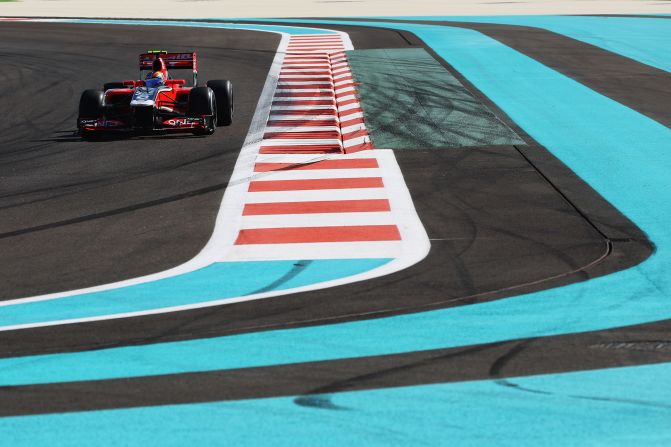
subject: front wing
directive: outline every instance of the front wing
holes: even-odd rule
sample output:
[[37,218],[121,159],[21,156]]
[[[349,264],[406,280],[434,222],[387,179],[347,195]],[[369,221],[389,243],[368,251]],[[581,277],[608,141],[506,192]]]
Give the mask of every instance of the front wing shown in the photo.
[[199,117],[171,117],[162,119],[154,123],[153,127],[135,126],[131,123],[125,121],[112,119],[78,119],[78,128],[81,133],[122,131],[120,132],[139,131],[191,131],[195,129],[205,129],[209,127],[213,118],[210,116],[203,116]]

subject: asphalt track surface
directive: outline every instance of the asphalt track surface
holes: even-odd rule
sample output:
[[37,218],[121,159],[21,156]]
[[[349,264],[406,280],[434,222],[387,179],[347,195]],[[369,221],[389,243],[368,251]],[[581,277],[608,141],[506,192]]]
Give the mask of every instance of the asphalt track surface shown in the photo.
[[[223,192],[246,134],[279,40],[278,34],[226,30],[114,26],[34,23],[3,23],[0,29],[0,52],[5,63],[1,67],[3,118],[0,128],[3,140],[0,157],[3,168],[3,186],[0,195],[0,251],[8,261],[0,265],[1,300],[88,287],[161,271],[182,263],[196,255],[210,237]],[[165,48],[177,51],[198,49],[201,81],[226,76],[236,85],[236,123],[208,138],[177,134],[86,143],[74,135],[79,95],[84,89],[101,87],[102,83],[138,77],[136,55],[150,48]],[[191,74],[188,70],[183,73],[187,80]]]
[[[32,68],[15,81],[0,70],[1,75],[22,88],[2,89],[22,118],[0,129],[9,138],[2,149],[2,162],[16,176],[14,189],[2,199],[2,255],[20,262],[2,263],[5,298],[83,287],[162,270],[191,258],[208,238],[221,195],[240,146],[277,43],[274,35],[213,30],[133,29],[132,35],[120,27],[50,24],[2,24],[2,54],[17,54]],[[3,333],[0,356],[10,357],[49,352],[64,352],[318,324],[475,303],[582,280],[635,265],[645,259],[653,249],[644,234],[498,111],[529,144],[522,146],[443,151],[427,150],[395,152],[433,247],[427,259],[408,270],[367,282],[251,303],[142,318]],[[29,414],[314,393],[526,375],[669,361],[668,351],[607,348],[622,340],[641,343],[657,339],[669,329],[668,321],[627,328],[416,353],[240,370],[70,384],[14,387],[3,396],[0,415]],[[198,47],[204,71],[223,72],[233,80],[238,94],[236,125],[212,138],[138,139],[85,144],[72,136],[75,108],[71,93],[112,78],[128,72],[118,61],[152,46]],[[615,55],[592,47],[568,46],[566,39],[532,31],[516,40],[513,27],[489,29],[513,45],[561,46],[569,57],[553,61],[556,69],[580,79],[579,67],[589,56],[593,69],[628,70]],[[356,48],[391,48],[422,44],[412,34],[369,28],[333,26],[348,31]],[[35,104],[25,100],[25,86],[61,85],[65,112],[47,107],[53,96]],[[613,97],[629,95],[625,74],[603,87]],[[658,76],[641,76],[631,83],[655,92]],[[50,83],[43,81],[41,66],[55,64]],[[28,118],[38,109],[48,110],[38,123]],[[664,113],[642,101],[642,113]],[[224,51],[213,40],[226,36]],[[495,111],[490,101],[471,90]]]

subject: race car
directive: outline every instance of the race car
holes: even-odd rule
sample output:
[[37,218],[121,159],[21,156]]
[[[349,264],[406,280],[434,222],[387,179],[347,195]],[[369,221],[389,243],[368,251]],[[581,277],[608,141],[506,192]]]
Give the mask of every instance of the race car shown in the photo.
[[[139,55],[140,80],[126,80],[122,82],[111,82],[104,84],[102,89],[85,90],[81,95],[77,123],[78,132],[85,138],[111,132],[124,132],[147,133],[175,131],[184,131],[199,135],[210,135],[214,133],[217,126],[227,126],[232,123],[233,111],[233,91],[231,82],[227,80],[210,80],[203,86],[198,86],[198,66],[196,53],[173,53],[162,50],[151,50]],[[190,87],[185,79],[172,79],[170,70],[187,69],[192,70],[193,80]]]

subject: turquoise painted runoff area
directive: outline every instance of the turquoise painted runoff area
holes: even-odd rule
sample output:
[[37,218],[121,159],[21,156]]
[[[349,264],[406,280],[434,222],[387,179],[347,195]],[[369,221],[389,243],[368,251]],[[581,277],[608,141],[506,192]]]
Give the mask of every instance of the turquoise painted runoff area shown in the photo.
[[0,418],[0,437],[3,445],[15,447],[90,445],[93,438],[96,446],[252,446],[349,446],[500,446],[599,446],[618,447],[671,445],[671,425],[669,417],[671,397],[671,364],[656,365],[518,378],[501,381],[478,381],[341,393],[315,397],[313,401],[328,403],[327,408],[300,406],[294,397],[286,397],[49,415]]
[[[0,379],[5,383],[36,383],[111,378],[122,369],[125,376],[194,371],[204,368],[221,369],[383,354],[467,345],[527,337],[544,336],[610,328],[671,318],[671,226],[671,185],[667,180],[671,167],[671,130],[622,105],[475,31],[464,29],[424,25],[363,23],[367,25],[411,30],[425,41],[508,114],[526,131],[543,144],[646,232],[657,246],[657,251],[650,259],[637,267],[579,284],[482,304],[365,321],[173,343],[165,343],[132,348],[116,348],[98,351],[0,360]],[[186,361],[176,367],[166,359],[181,355],[193,358],[208,350],[217,354],[192,364]],[[161,359],[153,362],[142,359]]]
[[189,273],[131,286],[55,299],[17,304],[0,308],[0,326],[4,326],[93,317],[130,312],[136,312],[246,296],[259,293],[285,290],[359,274],[378,267],[390,261],[390,259],[337,259],[333,260],[261,261],[243,262],[220,262]]
[[421,20],[433,21],[440,20],[462,22],[504,24],[536,27],[546,29],[593,45],[667,71],[671,71],[671,21],[667,19],[628,17],[561,16],[489,16],[469,17],[445,16],[443,17],[392,17],[396,19]]

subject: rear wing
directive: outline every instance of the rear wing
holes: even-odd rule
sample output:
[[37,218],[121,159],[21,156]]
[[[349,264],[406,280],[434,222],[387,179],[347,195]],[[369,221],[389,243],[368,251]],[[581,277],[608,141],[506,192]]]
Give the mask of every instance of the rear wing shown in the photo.
[[173,53],[162,50],[148,50],[147,52],[139,55],[139,66],[140,70],[151,70],[153,61],[159,57],[163,59],[167,69],[191,69],[193,73],[193,86],[197,85],[197,75],[198,69],[196,52],[182,53]]

